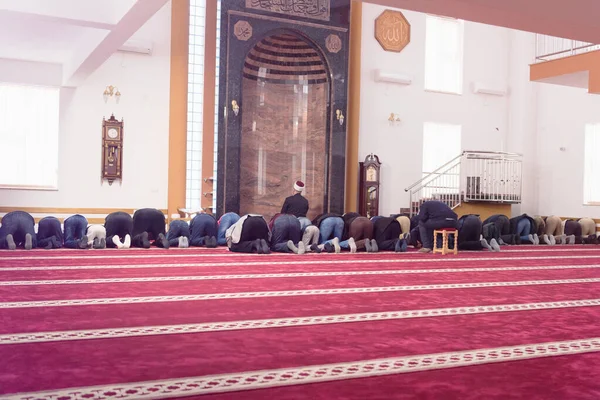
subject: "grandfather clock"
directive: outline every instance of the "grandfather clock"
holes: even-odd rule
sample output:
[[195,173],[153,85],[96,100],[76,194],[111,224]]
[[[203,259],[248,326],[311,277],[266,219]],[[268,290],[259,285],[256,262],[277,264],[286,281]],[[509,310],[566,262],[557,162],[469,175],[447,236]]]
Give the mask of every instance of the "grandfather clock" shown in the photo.
[[112,181],[119,179],[122,183],[122,161],[123,139],[123,120],[119,121],[112,115],[108,120],[103,119],[102,128],[102,172],[101,181],[108,180],[110,186],[114,182]]
[[381,164],[377,155],[370,154],[366,157],[364,162],[359,162],[359,213],[364,216],[370,217],[379,215],[379,199],[380,195],[379,191],[380,187],[380,168]]

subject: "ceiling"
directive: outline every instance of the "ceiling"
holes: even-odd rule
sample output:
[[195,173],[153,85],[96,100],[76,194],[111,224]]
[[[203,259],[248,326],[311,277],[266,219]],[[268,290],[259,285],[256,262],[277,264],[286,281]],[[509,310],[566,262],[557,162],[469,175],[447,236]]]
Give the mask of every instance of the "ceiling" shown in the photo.
[[444,0],[365,0],[365,2],[464,19],[471,21],[526,31],[599,44],[600,40],[600,1],[596,0]]
[[170,0],[25,0],[0,0],[0,37],[4,38],[0,43],[0,59],[16,60],[51,64],[54,68],[58,63],[62,68],[62,78],[59,84],[65,86],[77,86],[92,72],[101,65],[160,9]]
[[[161,8],[170,0],[0,0],[0,54],[0,58],[58,65],[62,67],[62,86],[76,86],[103,63]],[[481,0],[364,0],[370,3],[454,17],[467,20],[600,44],[600,1],[595,0]]]

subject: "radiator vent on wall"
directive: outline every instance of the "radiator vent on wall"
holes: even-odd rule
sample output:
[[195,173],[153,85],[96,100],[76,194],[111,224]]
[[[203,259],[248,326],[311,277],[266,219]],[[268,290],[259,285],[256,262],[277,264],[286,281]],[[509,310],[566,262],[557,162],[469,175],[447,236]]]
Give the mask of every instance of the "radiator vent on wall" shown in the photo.
[[375,72],[374,77],[375,81],[380,82],[396,83],[397,84],[410,85],[412,82],[412,77],[402,74],[387,72],[377,69]]
[[153,50],[153,43],[150,41],[145,41],[131,40],[128,41],[118,48],[118,51],[132,53],[151,55]]
[[508,93],[505,87],[491,85],[478,82],[473,82],[473,93],[478,94],[483,94],[499,96],[504,96]]

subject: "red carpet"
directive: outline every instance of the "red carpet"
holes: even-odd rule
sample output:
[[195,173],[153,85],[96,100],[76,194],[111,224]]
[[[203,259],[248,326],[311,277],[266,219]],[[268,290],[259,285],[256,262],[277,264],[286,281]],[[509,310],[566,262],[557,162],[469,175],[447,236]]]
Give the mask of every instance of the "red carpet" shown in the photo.
[[407,253],[292,255],[275,254],[267,256],[232,254],[223,249],[124,250],[0,252],[0,399],[161,399],[178,397],[226,399],[416,399],[600,399],[600,246],[526,247],[509,247],[503,253],[463,252],[456,256],[436,256]]

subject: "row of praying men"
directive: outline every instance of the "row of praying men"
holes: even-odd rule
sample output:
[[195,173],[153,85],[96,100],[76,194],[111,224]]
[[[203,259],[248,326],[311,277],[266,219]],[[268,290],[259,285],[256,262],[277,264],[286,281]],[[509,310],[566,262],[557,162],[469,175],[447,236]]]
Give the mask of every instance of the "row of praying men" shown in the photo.
[[225,213],[218,221],[210,214],[199,213],[188,223],[183,220],[172,220],[167,233],[165,217],[160,210],[148,208],[137,210],[132,217],[126,212],[111,213],[106,217],[104,225],[90,225],[83,215],[74,215],[64,220],[64,234],[60,221],[54,217],[45,217],[39,221],[36,234],[34,217],[23,211],[10,212],[2,218],[0,229],[0,249],[37,248],[53,249],[62,247],[79,249],[126,248],[132,247],[149,248],[153,245],[161,248],[199,246],[212,248],[226,244],[231,251],[249,253],[291,252],[295,253],[357,251],[375,252],[382,250],[405,252],[410,244],[424,254],[431,252],[434,243],[433,232],[438,229],[458,229],[458,249],[500,251],[500,245],[531,244],[544,244],[548,245],[581,243],[598,244],[595,221],[589,218],[562,221],[558,216],[532,218],[526,214],[510,219],[503,215],[495,215],[483,221],[476,215],[466,215],[459,218],[444,202],[428,201],[422,204],[419,214],[411,219],[407,215],[379,216],[368,218],[357,213],[336,214],[332,213],[321,214],[311,221],[306,217],[309,207],[308,201],[302,195],[304,184],[298,180],[294,185],[294,194],[286,199],[280,213],[273,216],[268,223],[262,216],[250,214],[241,217],[232,212]]

